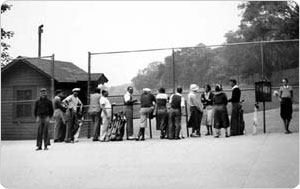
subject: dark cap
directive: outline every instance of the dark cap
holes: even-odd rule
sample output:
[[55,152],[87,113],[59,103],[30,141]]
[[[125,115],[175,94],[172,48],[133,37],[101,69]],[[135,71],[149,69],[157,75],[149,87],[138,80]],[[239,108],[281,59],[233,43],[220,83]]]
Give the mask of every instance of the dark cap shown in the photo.
[[40,92],[44,91],[48,91],[47,90],[46,88],[42,88],[41,87]]
[[58,94],[62,92],[62,90],[61,89],[57,89],[55,92],[55,94]]

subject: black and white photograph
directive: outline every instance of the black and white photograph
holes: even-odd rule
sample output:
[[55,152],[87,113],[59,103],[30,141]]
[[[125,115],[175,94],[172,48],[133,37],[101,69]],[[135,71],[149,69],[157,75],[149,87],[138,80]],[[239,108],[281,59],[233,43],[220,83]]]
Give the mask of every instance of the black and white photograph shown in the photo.
[[295,1],[99,1],[9,1],[1,3],[1,127],[0,176],[0,188],[15,189],[97,189],[186,188],[190,189],[209,188],[297,188],[299,184],[299,4]]

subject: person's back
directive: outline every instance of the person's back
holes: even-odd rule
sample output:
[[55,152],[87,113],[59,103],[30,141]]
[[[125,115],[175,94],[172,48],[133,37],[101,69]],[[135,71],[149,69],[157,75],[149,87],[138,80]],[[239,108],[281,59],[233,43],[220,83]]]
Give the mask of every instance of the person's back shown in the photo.
[[150,115],[153,115],[154,105],[156,101],[155,97],[152,93],[151,95],[151,90],[148,88],[144,88],[141,97],[141,101],[140,118],[140,129],[136,140],[139,141],[141,136],[141,140],[145,140],[144,136],[145,132],[145,128],[147,127],[147,120],[148,116],[151,120]]
[[90,100],[90,104],[88,112],[90,113],[93,112],[100,112],[101,108],[100,107],[100,102],[101,94],[99,93],[93,93],[92,95],[91,93]]
[[217,92],[217,94],[216,92],[214,96],[213,103],[215,105],[222,105],[226,106],[228,102],[226,94],[222,92]]
[[141,107],[151,107],[153,106],[153,102],[154,102],[156,101],[154,95],[151,93],[143,93],[141,96]]

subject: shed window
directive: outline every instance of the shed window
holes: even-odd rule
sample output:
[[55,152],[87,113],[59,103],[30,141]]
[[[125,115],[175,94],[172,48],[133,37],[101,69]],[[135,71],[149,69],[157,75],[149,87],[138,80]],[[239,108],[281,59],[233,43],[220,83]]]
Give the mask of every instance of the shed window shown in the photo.
[[[32,115],[32,103],[30,102],[20,102],[22,103],[17,103],[16,108],[16,116],[17,118],[24,117],[31,117]],[[32,98],[32,90],[17,90],[17,95],[16,93],[17,99],[17,101],[27,100],[31,100]]]
[[18,87],[14,89],[15,100],[17,101],[15,104],[15,118],[29,118],[33,117],[33,113],[34,103],[33,99],[34,99],[36,95],[33,94],[34,88],[32,87],[27,87],[29,88],[23,87]]

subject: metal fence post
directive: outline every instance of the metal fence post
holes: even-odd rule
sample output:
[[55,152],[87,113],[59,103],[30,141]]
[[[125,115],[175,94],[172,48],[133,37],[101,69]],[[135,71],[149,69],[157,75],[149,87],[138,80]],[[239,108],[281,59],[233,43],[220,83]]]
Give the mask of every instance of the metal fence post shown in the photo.
[[54,93],[55,88],[54,75],[55,70],[54,72],[55,66],[55,56],[56,55],[52,54],[51,69],[51,92],[52,98],[54,98],[55,92]]
[[173,48],[172,50],[172,56],[173,70],[173,92],[175,95],[175,89],[176,85],[175,78],[175,53]]
[[152,140],[152,131],[151,120],[148,116],[149,120],[149,125],[150,137]]
[[185,106],[186,120],[186,125],[187,133],[187,137],[189,137],[189,133],[188,122],[188,113],[187,106],[187,102],[185,99]]
[[[90,102],[90,88],[91,72],[91,54],[92,53],[88,52],[88,76],[87,91],[87,103],[89,106]],[[92,123],[88,122],[88,129],[87,138],[90,138],[91,132],[91,124]]]
[[260,46],[261,56],[262,72],[262,80],[264,77],[264,55],[263,46],[263,42],[260,42]]

